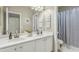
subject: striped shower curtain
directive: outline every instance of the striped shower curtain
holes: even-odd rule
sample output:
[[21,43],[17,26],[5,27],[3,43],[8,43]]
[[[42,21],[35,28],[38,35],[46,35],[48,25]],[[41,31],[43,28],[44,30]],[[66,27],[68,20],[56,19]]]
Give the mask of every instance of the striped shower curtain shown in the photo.
[[74,47],[79,47],[79,7],[74,7],[76,8],[72,8],[61,11],[58,13],[58,31],[59,33],[58,38],[62,39],[64,42],[65,43],[69,45],[76,46]]

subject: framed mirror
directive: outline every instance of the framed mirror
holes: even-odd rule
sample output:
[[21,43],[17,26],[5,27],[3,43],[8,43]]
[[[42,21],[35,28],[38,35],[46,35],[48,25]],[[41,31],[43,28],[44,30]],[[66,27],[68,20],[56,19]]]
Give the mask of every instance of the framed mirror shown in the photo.
[[21,14],[16,12],[11,11],[7,11],[6,16],[6,32],[7,34],[11,32],[13,33],[17,33],[15,32],[20,33],[21,33]]

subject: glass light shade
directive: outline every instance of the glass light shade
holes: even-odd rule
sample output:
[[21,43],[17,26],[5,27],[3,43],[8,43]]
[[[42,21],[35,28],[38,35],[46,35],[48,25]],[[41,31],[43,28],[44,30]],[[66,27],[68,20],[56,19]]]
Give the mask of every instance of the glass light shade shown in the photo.
[[32,9],[34,9],[36,11],[43,11],[43,7],[41,6],[33,6]]

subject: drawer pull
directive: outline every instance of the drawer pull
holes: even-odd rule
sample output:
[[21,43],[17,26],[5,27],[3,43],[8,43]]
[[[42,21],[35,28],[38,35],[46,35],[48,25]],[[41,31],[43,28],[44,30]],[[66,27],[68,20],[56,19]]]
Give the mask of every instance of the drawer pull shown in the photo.
[[14,50],[16,51],[16,47]]
[[19,48],[24,48],[22,46]]

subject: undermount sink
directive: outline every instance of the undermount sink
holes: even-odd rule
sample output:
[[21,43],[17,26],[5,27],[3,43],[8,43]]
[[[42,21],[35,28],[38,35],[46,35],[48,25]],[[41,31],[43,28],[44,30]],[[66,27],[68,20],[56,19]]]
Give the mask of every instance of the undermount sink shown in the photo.
[[8,38],[3,38],[0,40],[0,44],[4,44],[10,41],[9,40]]
[[11,39],[7,38],[4,38],[0,40],[0,44],[4,44],[10,42],[14,42],[24,40],[24,38],[15,38]]
[[24,40],[26,39],[22,38],[12,38],[14,39],[9,39],[9,42],[19,41]]
[[41,36],[43,34],[32,34],[32,37]]

